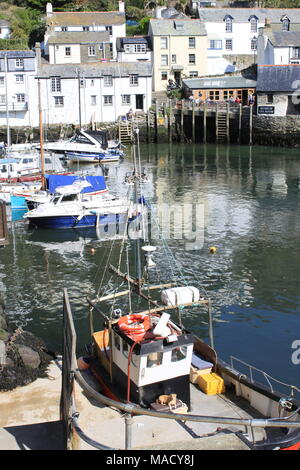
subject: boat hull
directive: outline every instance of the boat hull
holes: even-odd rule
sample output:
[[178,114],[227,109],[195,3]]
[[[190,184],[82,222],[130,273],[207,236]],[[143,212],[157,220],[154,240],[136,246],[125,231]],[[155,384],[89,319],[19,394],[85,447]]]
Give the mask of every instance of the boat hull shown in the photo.
[[123,214],[102,214],[104,215],[89,214],[85,215],[81,218],[78,217],[78,215],[50,216],[46,217],[28,217],[29,222],[33,225],[40,228],[55,229],[66,229],[71,228],[90,227],[94,227],[98,225],[115,224],[120,224],[126,222],[127,218],[127,214],[125,213]]
[[113,154],[107,153],[94,153],[66,152],[66,155],[69,160],[74,161],[78,161],[84,163],[107,162],[117,161],[120,159],[120,155],[112,153]]

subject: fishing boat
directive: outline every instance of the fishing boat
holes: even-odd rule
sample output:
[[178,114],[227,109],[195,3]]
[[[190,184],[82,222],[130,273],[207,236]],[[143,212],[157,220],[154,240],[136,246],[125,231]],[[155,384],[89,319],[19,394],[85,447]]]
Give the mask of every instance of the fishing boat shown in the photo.
[[[134,222],[136,236],[124,239],[118,255],[109,253],[106,260],[107,272],[101,274],[102,279],[96,297],[88,299],[89,309],[90,340],[85,355],[78,358],[79,378],[81,386],[90,383],[90,373],[100,388],[99,397],[108,396],[111,405],[127,411],[133,416],[144,414],[164,419],[169,416],[183,423],[188,432],[198,438],[210,435],[218,435],[220,423],[227,423],[226,432],[234,435],[250,449],[300,449],[300,413],[299,388],[275,380],[267,373],[249,365],[250,374],[241,373],[234,364],[223,361],[214,347],[212,303],[201,286],[188,284],[180,277],[167,278],[166,274],[173,273],[177,263],[166,248],[166,243],[163,236],[155,247],[145,236],[145,218],[138,223]],[[183,317],[190,311],[198,313],[199,318],[208,318],[209,344],[184,325]],[[253,377],[253,371],[260,372],[262,381]],[[239,365],[244,364],[242,358],[235,358]],[[165,268],[166,258],[171,262],[169,268]],[[113,264],[114,259],[119,259],[118,265]],[[141,190],[137,195],[140,199],[143,195]],[[286,386],[285,391],[280,390],[282,385]],[[99,328],[100,319],[103,326]]]
[[118,151],[102,150],[102,151],[91,153],[93,152],[84,152],[70,151],[66,151],[66,156],[67,160],[76,162],[81,163],[101,163],[116,162],[123,158],[124,154],[123,151],[119,150]]
[[101,224],[114,223],[118,224],[128,217],[131,219],[135,217],[138,212],[139,208],[126,198],[118,198],[109,194],[106,186],[105,179],[102,175],[97,178],[101,186],[96,194],[86,189],[91,187],[91,183],[87,180],[94,177],[90,176],[82,180],[76,180],[71,184],[63,186],[57,187],[49,202],[40,203],[37,207],[27,212],[23,217],[35,226],[43,228],[60,229],[95,226]]

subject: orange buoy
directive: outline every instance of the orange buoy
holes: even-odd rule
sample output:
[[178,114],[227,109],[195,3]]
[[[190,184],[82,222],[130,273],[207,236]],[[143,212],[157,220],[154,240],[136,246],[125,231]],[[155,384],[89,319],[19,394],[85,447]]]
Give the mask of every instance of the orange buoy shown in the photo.
[[123,331],[126,335],[130,337],[136,341],[141,341],[144,337],[146,333],[150,328],[151,324],[149,315],[145,314],[131,314],[121,317],[118,321],[118,325],[121,331]]

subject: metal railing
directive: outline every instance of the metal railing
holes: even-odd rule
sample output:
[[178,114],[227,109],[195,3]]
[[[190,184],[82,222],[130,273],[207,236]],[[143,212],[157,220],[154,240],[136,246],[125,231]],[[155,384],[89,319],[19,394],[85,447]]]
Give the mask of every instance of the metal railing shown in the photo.
[[[64,288],[64,307],[63,311],[64,315],[63,350],[63,374],[61,400],[61,418],[64,422],[64,428],[66,432],[66,447],[70,449],[70,443],[72,439],[72,433],[76,432],[78,436],[90,445],[100,450],[117,450],[99,443],[88,437],[80,427],[79,422],[79,415],[76,409],[76,405],[74,397],[74,379],[81,386],[87,395],[94,399],[97,403],[115,408],[125,413],[125,450],[132,449],[132,433],[133,415],[141,415],[184,422],[188,421],[202,423],[209,423],[242,426],[252,431],[256,428],[274,428],[287,427],[287,418],[283,419],[230,418],[224,417],[162,412],[146,409],[132,403],[124,403],[115,401],[103,395],[96,391],[86,382],[77,368],[76,347],[76,335],[67,290]],[[288,421],[288,428],[294,429],[300,427],[300,421]],[[253,441],[253,445],[255,442],[254,432],[250,432]]]

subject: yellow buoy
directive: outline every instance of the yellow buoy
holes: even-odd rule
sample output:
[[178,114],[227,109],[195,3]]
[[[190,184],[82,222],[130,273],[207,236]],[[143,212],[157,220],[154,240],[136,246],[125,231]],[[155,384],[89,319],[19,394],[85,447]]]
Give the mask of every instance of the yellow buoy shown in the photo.
[[213,246],[214,247],[210,247],[210,253],[216,253],[217,249],[217,248]]
[[93,248],[91,248],[91,254],[95,254],[95,249]]

